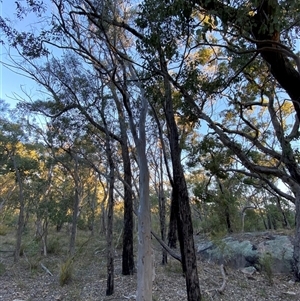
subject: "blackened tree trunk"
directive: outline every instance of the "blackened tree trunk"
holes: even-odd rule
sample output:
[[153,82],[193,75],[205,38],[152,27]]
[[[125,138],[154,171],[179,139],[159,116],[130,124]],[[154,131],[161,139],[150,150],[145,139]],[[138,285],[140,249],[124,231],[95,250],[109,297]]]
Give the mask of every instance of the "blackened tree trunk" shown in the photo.
[[110,139],[108,135],[106,137],[106,150],[109,166],[109,181],[108,204],[107,227],[107,234],[106,232],[107,242],[107,284],[106,295],[109,296],[114,293],[114,255],[113,232],[113,219],[114,197],[114,184],[115,180],[114,171],[114,164],[112,156],[112,153],[110,145]]
[[[165,219],[166,213],[166,203],[163,182],[164,184],[163,173],[163,166],[162,149],[160,149],[160,160],[159,164],[160,168],[159,173],[160,177],[159,178],[159,187],[158,194],[159,210],[160,224],[161,238],[164,243],[166,240],[166,217]],[[163,265],[167,263],[167,253],[165,249],[163,247],[162,254],[162,263]]]
[[122,275],[133,275],[134,271],[134,264],[133,241],[133,207],[132,184],[132,176],[130,158],[128,146],[127,128],[125,120],[123,108],[114,90],[113,89],[113,93],[116,105],[118,111],[118,115],[120,127],[121,141],[121,147],[123,164],[124,176],[124,214],[123,237],[122,262]]
[[289,222],[286,216],[285,212],[282,207],[281,204],[281,200],[279,196],[276,196],[276,205],[278,209],[282,216],[282,227],[284,228],[291,229]]
[[134,264],[133,241],[133,200],[131,186],[132,177],[131,172],[131,168],[128,148],[127,143],[122,150],[123,163],[124,171],[124,216],[123,239],[122,262],[122,275],[132,275],[134,272]]
[[178,207],[178,203],[173,200],[176,200],[176,197],[174,197],[173,192],[175,190],[172,190],[171,195],[170,217],[169,225],[168,240],[168,244],[170,248],[176,249],[177,247],[177,219]]
[[173,108],[171,86],[166,74],[167,74],[167,68],[163,58],[161,60],[161,66],[163,70],[164,77],[165,99],[165,112],[168,128],[168,136],[170,144],[172,166],[173,168],[173,180],[174,182],[172,196],[175,207],[177,218],[177,226],[182,262],[182,266],[186,281],[188,301],[197,301],[201,300],[201,296],[197,268],[197,262],[195,248],[194,244],[193,229],[189,199],[185,178],[181,161],[181,151],[179,141],[179,135],[177,126],[175,121]]

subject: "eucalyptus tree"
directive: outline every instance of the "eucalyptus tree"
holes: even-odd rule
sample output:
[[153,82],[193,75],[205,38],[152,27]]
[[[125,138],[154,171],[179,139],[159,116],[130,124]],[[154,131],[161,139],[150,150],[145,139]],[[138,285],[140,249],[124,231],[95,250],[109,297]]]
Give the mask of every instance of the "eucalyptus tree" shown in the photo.
[[1,173],[13,173],[16,182],[18,187],[18,203],[16,207],[19,212],[18,217],[18,221],[16,237],[16,244],[14,254],[14,261],[17,262],[20,256],[22,237],[25,225],[25,216],[26,204],[28,207],[28,198],[26,194],[26,189],[31,180],[32,175],[38,170],[39,163],[38,162],[38,156],[33,147],[28,141],[28,134],[24,125],[21,119],[18,121],[12,121],[4,117],[5,118],[0,118],[0,149],[1,169]]

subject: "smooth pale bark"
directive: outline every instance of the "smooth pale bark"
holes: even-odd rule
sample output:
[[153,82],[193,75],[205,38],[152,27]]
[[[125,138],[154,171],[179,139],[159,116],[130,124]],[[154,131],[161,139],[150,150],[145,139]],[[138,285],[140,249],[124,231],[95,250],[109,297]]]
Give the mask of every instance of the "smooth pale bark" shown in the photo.
[[123,97],[123,102],[129,118],[130,127],[135,143],[137,149],[139,169],[139,188],[140,196],[138,214],[138,249],[137,272],[137,301],[152,301],[152,293],[153,261],[151,243],[151,215],[150,208],[149,185],[149,175],[148,162],[146,154],[146,118],[148,110],[148,101],[145,95],[144,90],[132,65],[128,64],[132,79],[134,79],[140,91],[141,106],[140,111],[138,133],[137,128],[134,122],[132,111],[130,107],[129,96],[124,90],[119,87]]
[[138,283],[137,294],[137,301],[152,301],[152,284],[153,264],[152,259],[151,236],[151,223],[150,210],[149,187],[149,174],[147,162],[146,154],[141,153],[139,156],[139,160],[140,180],[139,184],[140,194],[140,200],[138,214],[138,251],[137,274]]

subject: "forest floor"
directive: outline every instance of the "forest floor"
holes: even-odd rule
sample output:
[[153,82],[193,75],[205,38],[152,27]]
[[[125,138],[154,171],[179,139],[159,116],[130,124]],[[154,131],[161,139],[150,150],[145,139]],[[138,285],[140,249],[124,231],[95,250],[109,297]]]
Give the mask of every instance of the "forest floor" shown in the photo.
[[[18,264],[13,264],[12,252],[2,252],[13,250],[12,238],[7,236],[0,236],[0,301],[71,301],[82,300],[86,301],[115,300],[136,300],[136,274],[132,276],[122,276],[121,271],[121,250],[117,248],[115,256],[115,293],[111,296],[106,296],[106,272],[105,247],[103,241],[99,241],[95,238],[88,240],[83,237],[78,237],[78,251],[74,259],[72,276],[72,280],[64,286],[60,286],[59,279],[61,264],[67,258],[62,255],[65,246],[59,244],[60,240],[57,236],[51,238],[54,243],[53,253],[46,257],[37,254],[32,243],[28,243]],[[221,267],[216,264],[198,261],[198,271],[203,300],[221,300],[240,301],[247,300],[251,301],[258,300],[300,300],[300,284],[292,282],[292,275],[273,275],[269,277],[263,273],[256,272],[252,275],[246,275],[241,271],[225,267],[226,276],[225,282]],[[164,266],[160,265],[161,257],[161,250],[156,243],[154,249],[156,262],[155,267],[156,276],[153,285],[153,301],[159,301],[179,301],[186,300],[185,280],[182,275],[180,263],[172,258],[168,258],[168,264]],[[223,284],[224,289],[221,293],[219,290]],[[47,268],[52,275],[45,270],[42,265]]]

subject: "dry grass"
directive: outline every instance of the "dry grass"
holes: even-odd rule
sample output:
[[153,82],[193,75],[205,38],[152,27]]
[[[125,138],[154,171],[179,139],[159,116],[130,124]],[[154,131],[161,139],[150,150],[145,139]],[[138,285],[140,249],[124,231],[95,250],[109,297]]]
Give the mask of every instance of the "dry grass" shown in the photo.
[[[130,276],[121,276],[121,250],[117,250],[115,260],[115,294],[109,297],[105,297],[106,285],[106,257],[105,241],[95,237],[88,239],[89,234],[79,231],[77,243],[77,251],[72,261],[67,257],[68,237],[67,233],[59,233],[56,237],[53,232],[49,238],[59,240],[59,248],[55,246],[55,251],[45,258],[40,256],[40,262],[50,270],[53,276],[49,275],[39,264],[34,272],[28,268],[28,263],[23,255],[19,264],[13,264],[13,258],[4,253],[0,253],[1,272],[0,283],[0,301],[10,301],[16,299],[29,301],[54,301],[59,300],[70,301],[131,300],[135,300],[136,286],[136,275]],[[251,276],[246,276],[240,271],[226,268],[226,285],[223,294],[219,293],[216,289],[220,288],[223,282],[222,274],[218,265],[211,263],[204,263],[198,262],[198,270],[203,300],[258,301],[262,300],[299,300],[300,290],[300,285],[291,281],[291,275],[282,276],[278,275],[272,275],[273,286],[266,275],[257,273]],[[180,264],[171,258],[165,267],[160,264],[161,258],[160,249],[156,243],[154,247],[156,263],[155,267],[156,277],[153,283],[153,301],[179,301],[186,300],[185,278],[182,276]],[[14,241],[6,235],[0,239],[0,249],[12,247],[8,242]],[[31,258],[28,254],[27,261]],[[63,257],[68,259],[62,261]]]

